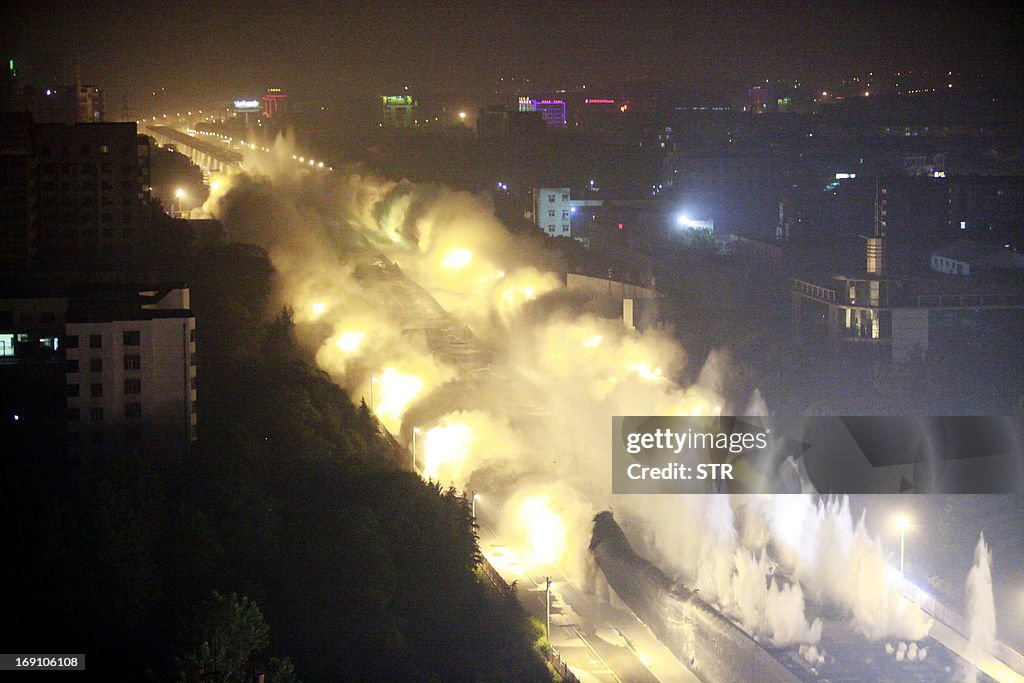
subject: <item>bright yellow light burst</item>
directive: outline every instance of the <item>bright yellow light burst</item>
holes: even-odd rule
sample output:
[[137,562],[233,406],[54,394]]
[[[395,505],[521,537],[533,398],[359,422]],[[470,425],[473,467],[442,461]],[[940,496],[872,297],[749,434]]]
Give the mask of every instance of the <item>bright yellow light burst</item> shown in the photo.
[[449,251],[444,257],[441,262],[442,266],[449,269],[456,270],[466,267],[472,260],[473,256],[473,252],[464,248],[456,248]]
[[459,422],[437,425],[428,430],[424,439],[424,475],[429,479],[436,479],[441,480],[454,474],[454,470],[461,469],[461,464],[468,459],[472,437],[472,431],[467,424]]
[[603,339],[602,335],[596,335],[586,339],[583,343],[584,348],[595,348],[599,346]]
[[501,302],[506,308],[511,309],[516,308],[522,304],[532,300],[536,297],[536,288],[532,286],[528,285],[523,287],[510,286],[504,289],[501,296]]
[[411,402],[422,390],[424,386],[424,380],[417,376],[400,372],[394,368],[388,368],[378,377],[379,397],[376,401],[376,412],[391,430],[400,426],[402,416]]
[[347,353],[352,353],[356,352],[366,337],[365,331],[347,331],[339,335],[336,343],[338,348]]
[[628,370],[637,374],[643,379],[649,381],[659,381],[664,379],[663,372],[660,368],[656,368],[652,369],[648,363],[635,363],[627,367]]
[[322,316],[326,309],[326,304],[321,302],[317,302],[312,304],[312,311],[314,316],[317,317]]
[[539,494],[527,498],[520,503],[516,517],[517,523],[524,535],[529,548],[531,562],[538,565],[554,564],[560,560],[564,551],[566,540],[566,525],[560,515],[551,508],[551,496]]

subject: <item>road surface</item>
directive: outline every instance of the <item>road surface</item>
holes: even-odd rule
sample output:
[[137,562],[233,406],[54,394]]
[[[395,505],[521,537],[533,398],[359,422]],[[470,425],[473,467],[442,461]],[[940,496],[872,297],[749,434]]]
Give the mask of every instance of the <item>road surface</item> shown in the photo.
[[607,603],[603,598],[580,590],[555,566],[527,568],[510,548],[506,545],[482,515],[477,517],[481,551],[510,586],[515,581],[520,602],[528,613],[544,622],[546,615],[545,577],[550,576],[553,582],[551,592],[551,643],[582,683],[700,683],[698,679],[675,658],[671,653],[627,607]]

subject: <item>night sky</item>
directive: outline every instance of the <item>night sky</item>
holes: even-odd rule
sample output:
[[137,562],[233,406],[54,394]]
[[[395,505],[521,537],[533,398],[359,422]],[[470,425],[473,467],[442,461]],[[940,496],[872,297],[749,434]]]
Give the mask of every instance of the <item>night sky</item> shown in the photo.
[[163,4],[100,2],[22,2],[6,7],[0,43],[6,52],[48,71],[72,70],[77,57],[83,81],[104,86],[114,98],[127,91],[134,108],[146,110],[142,94],[163,87],[181,101],[258,94],[268,85],[279,85],[297,96],[331,101],[350,96],[376,95],[407,83],[419,92],[455,93],[478,96],[493,88],[499,77],[530,77],[537,88],[595,87],[633,81],[655,80],[703,86],[740,87],[765,78],[799,78],[809,81],[861,72],[911,68],[1013,74],[1021,64],[1022,3],[937,2],[693,3],[556,2],[542,3],[458,2],[237,2],[233,0]]

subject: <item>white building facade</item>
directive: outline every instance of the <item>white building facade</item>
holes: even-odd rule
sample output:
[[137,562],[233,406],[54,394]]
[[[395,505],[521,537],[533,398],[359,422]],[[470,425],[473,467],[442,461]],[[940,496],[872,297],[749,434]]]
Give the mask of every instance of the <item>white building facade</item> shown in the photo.
[[142,292],[142,306],[129,311],[115,309],[110,316],[88,311],[79,319],[70,316],[65,328],[65,348],[69,443],[73,449],[91,450],[110,447],[137,447],[146,452],[187,453],[197,435],[195,318],[189,309],[187,287],[158,292]]
[[571,237],[571,211],[570,188],[564,187],[562,188],[540,188],[535,191],[535,223],[548,235],[554,237]]

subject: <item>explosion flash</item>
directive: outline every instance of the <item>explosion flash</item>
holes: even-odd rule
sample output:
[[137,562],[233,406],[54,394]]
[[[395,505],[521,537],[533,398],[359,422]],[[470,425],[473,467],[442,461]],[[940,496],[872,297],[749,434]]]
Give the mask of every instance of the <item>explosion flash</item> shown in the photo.
[[555,564],[560,561],[565,550],[567,531],[566,526],[560,515],[551,508],[551,496],[544,494],[539,494],[524,498],[515,512],[516,523],[528,545],[529,559],[535,565]]
[[346,331],[339,335],[336,342],[337,347],[346,353],[351,354],[357,352],[362,344],[366,336],[365,331]]
[[449,424],[447,419],[444,424],[433,427],[427,431],[424,441],[425,462],[423,470],[425,478],[443,480],[446,475],[450,478],[455,468],[462,465],[469,457],[472,438],[472,433],[469,425],[459,422]]
[[462,269],[469,265],[473,258],[473,252],[467,249],[461,248],[457,248],[448,252],[442,260],[442,266],[449,269],[456,270]]
[[376,402],[375,411],[388,428],[396,431],[400,425],[402,416],[408,406],[424,388],[424,381],[418,376],[401,372],[392,367],[387,369],[376,379],[379,386],[379,398]]

